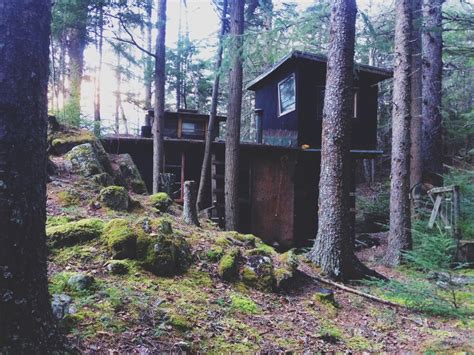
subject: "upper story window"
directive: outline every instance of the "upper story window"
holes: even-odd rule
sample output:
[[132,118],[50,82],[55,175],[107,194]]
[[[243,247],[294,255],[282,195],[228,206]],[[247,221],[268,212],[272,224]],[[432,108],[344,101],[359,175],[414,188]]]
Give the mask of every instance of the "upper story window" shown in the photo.
[[295,84],[295,75],[291,74],[286,78],[279,83],[278,86],[279,110],[279,117],[285,114],[295,110],[296,95]]

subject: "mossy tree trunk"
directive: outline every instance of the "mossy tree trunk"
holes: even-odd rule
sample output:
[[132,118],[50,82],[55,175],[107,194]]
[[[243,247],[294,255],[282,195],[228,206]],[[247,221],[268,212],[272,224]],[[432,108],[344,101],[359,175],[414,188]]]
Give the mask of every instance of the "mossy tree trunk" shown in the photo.
[[51,0],[0,0],[0,112],[0,298],[0,353],[12,354],[49,353],[57,349],[59,338],[54,322],[48,292],[45,226],[46,215],[47,109],[48,60],[51,13]]
[[378,275],[364,266],[354,254],[351,233],[349,194],[350,190],[350,124],[352,116],[353,94],[353,65],[355,34],[356,5],[355,0],[334,0],[332,7],[330,29],[330,44],[327,63],[326,92],[324,102],[322,136],[321,169],[319,192],[318,231],[314,245],[308,256],[314,262],[320,265],[323,270],[331,279],[343,281]]
[[184,184],[184,198],[183,215],[183,219],[186,224],[192,225],[199,226],[199,222],[197,212],[197,205],[196,203],[197,191],[196,181],[186,181]]
[[391,187],[390,194],[390,228],[387,252],[385,258],[385,264],[392,266],[396,266],[400,264],[402,257],[402,252],[411,249],[412,245],[411,230],[411,214],[409,194],[410,178],[410,137],[411,101],[411,54],[412,0],[396,0],[395,48],[395,58],[393,94],[392,129]]

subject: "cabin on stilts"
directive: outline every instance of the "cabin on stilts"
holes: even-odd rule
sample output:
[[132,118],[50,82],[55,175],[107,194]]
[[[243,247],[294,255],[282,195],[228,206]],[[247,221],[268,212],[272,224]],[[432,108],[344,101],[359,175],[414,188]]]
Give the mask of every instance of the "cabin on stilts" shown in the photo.
[[[295,51],[285,57],[247,85],[247,89],[255,92],[255,118],[256,142],[241,142],[239,186],[240,219],[239,228],[241,232],[254,234],[270,244],[276,245],[283,249],[308,245],[315,236],[317,227],[318,191],[320,170],[321,136],[327,60],[324,56]],[[209,116],[187,111],[165,113],[165,172],[175,175],[174,199],[181,202],[184,180],[199,180],[204,151],[204,140]],[[381,154],[377,149],[377,129],[378,83],[391,77],[392,71],[366,65],[354,65],[354,101],[351,138],[351,158],[353,170],[351,198],[352,204],[351,210],[355,218],[355,163],[357,159],[372,159]],[[152,156],[153,152],[149,113],[141,137],[110,136],[102,139],[107,151],[111,153],[130,153],[149,188],[152,180]],[[224,196],[225,142],[219,139],[219,127],[215,127],[213,135],[210,196],[208,201],[210,217],[221,225],[224,221]],[[217,122],[225,122],[225,117],[219,117]],[[324,209],[324,201],[319,201],[320,206]]]

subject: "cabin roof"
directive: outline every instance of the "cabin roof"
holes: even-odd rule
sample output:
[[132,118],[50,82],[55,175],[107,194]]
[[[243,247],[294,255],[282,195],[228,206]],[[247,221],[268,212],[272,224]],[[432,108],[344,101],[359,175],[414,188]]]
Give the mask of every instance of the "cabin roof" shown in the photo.
[[[195,119],[206,120],[209,118],[209,114],[199,113],[195,110],[187,110],[181,109],[177,111],[173,111],[165,110],[165,116],[168,118],[174,119],[178,119],[178,117],[183,117]],[[216,118],[217,121],[220,122],[226,121],[226,117],[224,116],[217,115]],[[154,110],[148,110],[148,112],[153,118],[154,116]]]
[[[270,68],[254,79],[246,86],[246,90],[255,90],[259,85],[261,81],[262,81],[275,72],[281,67],[288,62],[300,59],[309,61],[325,65],[327,62],[327,57],[323,55],[306,52],[298,51],[293,51],[281,59]],[[375,82],[382,81],[389,78],[393,76],[393,70],[385,69],[368,65],[355,63],[355,69],[361,72],[371,74],[374,76]]]

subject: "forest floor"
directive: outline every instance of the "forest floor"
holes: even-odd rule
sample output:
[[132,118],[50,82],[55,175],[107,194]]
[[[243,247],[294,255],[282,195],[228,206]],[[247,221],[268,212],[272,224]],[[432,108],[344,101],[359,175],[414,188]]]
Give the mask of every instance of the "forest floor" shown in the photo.
[[[202,221],[202,227],[191,227],[182,223],[180,207],[174,204],[166,216],[172,220],[173,231],[188,238],[193,254],[193,263],[186,273],[172,277],[159,277],[143,269],[132,260],[128,261],[129,272],[125,275],[112,275],[106,268],[112,256],[102,239],[94,239],[70,246],[52,249],[49,256],[50,293],[70,296],[69,314],[60,321],[72,349],[85,353],[108,352],[154,353],[160,351],[213,352],[281,352],[328,351],[377,352],[474,351],[473,336],[472,302],[468,306],[472,313],[462,316],[438,316],[404,307],[388,306],[342,290],[318,283],[303,274],[296,275],[287,291],[263,292],[250,287],[239,281],[232,283],[222,280],[217,271],[218,263],[206,259],[201,256],[213,246],[215,240],[228,234],[220,230],[209,221]],[[52,177],[48,187],[47,211],[49,225],[57,224],[61,219],[72,220],[95,217],[105,220],[125,218],[133,221],[144,216],[156,218],[161,216],[149,205],[148,196],[129,193],[135,204],[130,212],[116,212],[93,203],[97,198],[97,188],[87,179],[63,171]],[[373,235],[381,244],[358,252],[359,257],[370,266],[389,278],[402,281],[411,276],[405,269],[388,269],[378,263],[386,246],[386,232]],[[77,273],[89,275],[95,279],[94,287],[82,291],[68,287],[67,279]],[[319,296],[321,288],[332,289],[335,302],[323,301]],[[357,289],[367,292],[377,292],[377,288],[365,285],[352,285]],[[461,291],[468,294],[474,290],[472,282]],[[52,159],[58,165],[63,164],[62,157]],[[462,271],[472,277],[474,273]],[[301,255],[300,262],[305,262]]]

